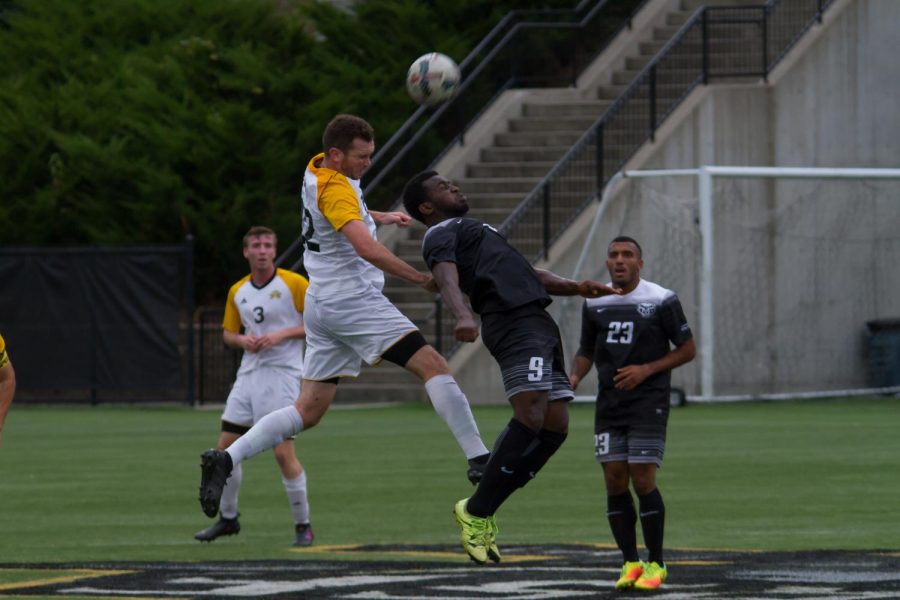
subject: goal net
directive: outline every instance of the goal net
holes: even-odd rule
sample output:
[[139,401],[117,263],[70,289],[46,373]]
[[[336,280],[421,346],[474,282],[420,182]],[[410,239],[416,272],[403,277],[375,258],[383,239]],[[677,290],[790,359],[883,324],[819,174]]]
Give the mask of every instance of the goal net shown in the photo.
[[[615,235],[629,235],[641,242],[645,264],[641,276],[677,292],[699,348],[696,360],[673,371],[673,385],[686,391],[690,400],[729,400],[899,392],[896,378],[900,365],[886,364],[884,356],[873,356],[872,332],[885,323],[896,328],[897,345],[900,349],[900,169],[809,169],[734,167],[707,167],[685,170],[627,171],[616,175],[608,186],[572,276],[609,281],[605,264],[606,246]],[[565,298],[553,310],[570,318],[559,319],[570,358],[577,348],[580,324],[580,300]]]

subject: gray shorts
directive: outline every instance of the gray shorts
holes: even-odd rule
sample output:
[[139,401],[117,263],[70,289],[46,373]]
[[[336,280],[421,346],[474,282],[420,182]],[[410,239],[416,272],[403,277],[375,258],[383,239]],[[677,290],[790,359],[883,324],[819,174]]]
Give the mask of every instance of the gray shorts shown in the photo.
[[619,461],[637,464],[654,464],[661,466],[665,448],[666,427],[654,424],[643,426],[610,426],[598,428],[594,434],[595,456],[598,463],[613,462]]
[[559,329],[552,317],[540,306],[532,304],[501,313],[487,313],[482,316],[482,340],[500,367],[507,398],[529,391],[547,391],[549,401],[568,401],[575,397],[566,372]]

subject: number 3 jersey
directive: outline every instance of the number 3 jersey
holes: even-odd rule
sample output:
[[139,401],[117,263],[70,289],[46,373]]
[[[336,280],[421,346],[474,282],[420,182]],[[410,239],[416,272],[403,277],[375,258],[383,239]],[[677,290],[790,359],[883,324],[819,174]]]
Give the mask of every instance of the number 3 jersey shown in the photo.
[[[253,283],[250,274],[243,278],[230,288],[226,302],[223,329],[237,334],[243,325],[245,335],[259,336],[286,328],[303,325],[302,315],[308,282],[302,275],[282,269],[277,269],[271,280],[259,288]],[[262,366],[271,366],[295,369],[302,375],[305,344],[303,339],[295,338],[285,340],[270,349],[254,353],[245,351],[238,373],[242,374]]]
[[625,366],[653,362],[670,352],[670,343],[678,346],[693,338],[681,305],[674,292],[649,281],[641,280],[633,291],[622,296],[611,295],[585,301],[583,306],[581,336],[578,354],[592,360],[597,368],[599,385],[597,401],[597,418],[609,424],[627,424],[631,418],[646,418],[650,410],[665,418],[668,414],[671,374],[668,370],[650,376],[634,389],[629,391],[615,389],[613,379],[618,369]]

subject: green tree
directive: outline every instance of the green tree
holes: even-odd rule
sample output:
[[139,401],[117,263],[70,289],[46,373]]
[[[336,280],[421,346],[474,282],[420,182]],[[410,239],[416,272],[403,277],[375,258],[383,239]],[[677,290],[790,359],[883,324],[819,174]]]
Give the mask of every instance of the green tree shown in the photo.
[[402,82],[412,58],[436,49],[460,60],[509,8],[545,4],[524,2],[372,0],[345,11],[323,1],[227,0],[194,3],[181,0],[0,0],[0,146],[0,228],[3,245],[101,245],[179,243],[187,233],[194,236],[198,302],[221,301],[230,283],[245,272],[238,241],[252,224],[269,224],[279,233],[284,248],[299,233],[298,188],[307,159],[319,149],[322,126],[337,112],[359,113],[371,121],[383,143],[414,109]]

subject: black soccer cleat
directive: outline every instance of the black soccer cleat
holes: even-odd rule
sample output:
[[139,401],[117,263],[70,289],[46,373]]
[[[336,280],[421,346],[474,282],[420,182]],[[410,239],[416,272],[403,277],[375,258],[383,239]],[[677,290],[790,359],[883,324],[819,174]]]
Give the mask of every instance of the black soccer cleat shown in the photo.
[[304,524],[296,524],[295,529],[295,540],[292,546],[299,547],[306,547],[312,545],[314,538],[314,534],[310,523],[306,523]]
[[472,484],[477,486],[483,476],[490,454],[485,454],[468,460],[469,467],[467,473],[467,477]]
[[210,542],[222,536],[233,535],[237,535],[240,531],[240,525],[237,516],[231,520],[221,516],[213,525],[195,534],[194,538],[200,541]]
[[210,448],[201,455],[201,481],[199,491],[199,501],[205,515],[211,518],[215,517],[218,513],[221,496],[227,479],[230,475],[233,467],[232,459],[226,452]]

